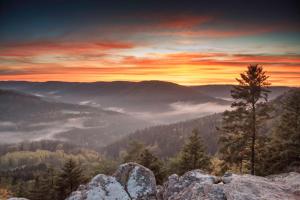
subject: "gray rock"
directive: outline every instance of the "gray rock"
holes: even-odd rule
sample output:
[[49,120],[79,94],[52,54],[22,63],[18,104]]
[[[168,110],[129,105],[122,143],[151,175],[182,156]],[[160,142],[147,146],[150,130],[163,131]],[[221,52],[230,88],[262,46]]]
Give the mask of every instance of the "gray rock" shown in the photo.
[[227,184],[231,182],[232,178],[232,173],[228,172],[226,172],[221,179],[221,181],[225,184]]
[[262,177],[249,175],[237,175],[233,174],[231,177],[231,181],[223,186],[224,192],[227,200],[270,200],[268,199],[277,200],[295,200],[300,198],[293,190],[290,189],[294,187],[289,185],[288,177],[284,178],[280,178],[278,177],[273,180],[269,178]]
[[83,185],[79,186],[78,190],[72,193],[66,200],[156,200],[156,187],[155,178],[153,172],[146,168],[138,164],[134,163],[128,163],[119,166],[113,177],[100,174],[94,177],[87,185]]
[[280,183],[278,184],[282,184],[286,185],[287,188],[288,186],[288,190],[294,194],[300,196],[300,174],[295,172],[289,172],[291,173],[286,173],[275,175],[273,175],[266,178],[268,178],[273,181]]
[[217,177],[207,174],[200,170],[195,170],[185,173],[183,176],[179,177],[175,174],[170,176],[168,180],[164,185],[163,200],[194,200],[198,199],[225,200],[225,197],[222,186],[217,184],[220,181]]
[[125,189],[132,200],[141,200],[139,199],[148,200],[156,200],[156,182],[155,177],[152,171],[136,163],[125,163],[127,164],[120,165],[114,175],[115,176],[117,181],[121,183],[121,184]]
[[126,192],[123,187],[115,178],[115,177],[103,175],[104,174],[99,174],[92,179],[90,183],[89,183],[85,186],[80,186],[77,191],[73,192],[70,197],[67,198],[67,200],[130,200],[130,198]]

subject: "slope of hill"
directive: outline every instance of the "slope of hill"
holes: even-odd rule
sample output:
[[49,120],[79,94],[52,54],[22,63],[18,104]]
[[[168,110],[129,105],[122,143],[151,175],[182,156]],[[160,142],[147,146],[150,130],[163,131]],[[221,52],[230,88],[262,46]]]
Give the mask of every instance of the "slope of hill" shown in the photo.
[[135,130],[148,126],[149,124],[141,120],[136,119],[126,114],[101,109],[88,106],[76,105],[64,103],[43,100],[42,98],[31,95],[13,91],[0,90],[0,141],[3,143],[12,143],[27,140],[56,139],[66,140],[82,146],[93,147],[99,147],[114,141],[119,138]]
[[147,128],[143,130],[139,130],[116,142],[103,148],[103,152],[109,156],[113,157],[117,157],[121,152],[127,148],[130,141],[135,140],[141,142],[152,150],[160,157],[164,158],[174,156],[181,148],[184,144],[185,140],[192,134],[193,129],[197,129],[199,130],[208,152],[214,154],[217,150],[217,144],[218,134],[216,128],[220,123],[222,115],[220,114],[216,114],[207,116],[200,118],[181,122],[168,125],[163,125]]
[[[121,152],[127,148],[130,141],[135,140],[140,142],[151,149],[159,156],[163,158],[170,157],[178,153],[188,136],[192,134],[192,129],[198,129],[201,135],[207,150],[211,154],[217,153],[218,147],[218,133],[216,127],[220,126],[222,118],[222,113],[219,113],[195,119],[181,122],[167,125],[156,126],[137,131],[114,143],[103,148],[103,152],[110,156],[115,157],[119,156],[120,152]],[[270,101],[269,103],[273,108],[272,114],[272,118],[266,122],[266,124],[261,128],[261,132],[265,134],[269,134],[273,131],[271,127],[275,127],[275,125],[278,121],[282,112],[282,104],[283,100],[289,96],[295,89],[292,89],[279,96],[275,99]]]

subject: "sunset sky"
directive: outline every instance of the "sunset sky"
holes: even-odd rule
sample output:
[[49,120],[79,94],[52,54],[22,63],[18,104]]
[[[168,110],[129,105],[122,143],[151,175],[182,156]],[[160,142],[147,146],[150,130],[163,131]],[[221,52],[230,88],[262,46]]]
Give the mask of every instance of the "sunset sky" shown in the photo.
[[178,1],[174,0],[146,1],[139,0],[81,1],[53,0],[49,1],[9,0],[1,0],[0,9],[0,80],[55,81],[77,81],[84,82],[124,80],[128,81],[157,80],[169,81],[187,85],[235,83],[235,78],[251,63],[261,64],[269,74],[272,85],[281,85],[300,86],[300,11],[297,1],[213,1]]

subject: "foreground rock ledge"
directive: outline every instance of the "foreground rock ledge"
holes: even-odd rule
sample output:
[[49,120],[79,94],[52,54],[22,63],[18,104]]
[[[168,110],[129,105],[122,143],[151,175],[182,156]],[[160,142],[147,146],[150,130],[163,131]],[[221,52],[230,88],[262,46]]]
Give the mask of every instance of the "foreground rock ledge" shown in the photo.
[[156,184],[154,175],[152,171],[138,164],[134,163],[127,163],[119,166],[119,167],[113,176],[109,176],[101,174],[94,177],[91,182],[86,185],[81,185],[77,191],[73,192],[66,200],[156,200]]
[[210,175],[200,170],[196,170],[190,171],[181,176],[174,174],[170,176],[163,186],[157,186],[152,171],[136,163],[127,163],[119,166],[113,177],[101,174],[96,176],[86,185],[80,186],[77,191],[73,192],[66,200],[203,200],[263,200],[300,200],[300,174],[294,172],[266,177],[261,177],[249,175],[239,175],[227,173],[222,177],[218,177]]

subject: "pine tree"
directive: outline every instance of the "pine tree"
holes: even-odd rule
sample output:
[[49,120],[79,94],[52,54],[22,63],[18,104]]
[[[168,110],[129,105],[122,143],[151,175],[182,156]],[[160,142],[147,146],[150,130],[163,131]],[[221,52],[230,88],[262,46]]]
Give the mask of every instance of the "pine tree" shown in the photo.
[[165,174],[163,170],[163,162],[160,160],[155,156],[147,149],[144,149],[144,150],[141,154],[137,161],[140,164],[151,170],[154,174],[157,182],[158,184],[162,184],[165,176]]
[[29,198],[33,200],[41,200],[39,199],[48,200],[54,200],[56,199],[55,192],[54,172],[54,171],[52,168],[49,168],[46,174],[41,174],[35,178],[35,181],[33,186],[29,193]]
[[195,169],[202,169],[209,170],[210,168],[210,160],[208,156],[205,152],[204,146],[203,146],[201,138],[198,131],[194,129],[193,134],[193,135],[189,137],[188,141],[184,146],[182,150],[179,155],[179,161],[178,165],[179,169],[179,173],[182,174],[188,171]]
[[268,173],[280,173],[288,171],[292,168],[300,166],[300,90],[295,90],[290,92],[290,93],[283,103],[283,113],[280,118],[279,123],[268,146],[269,150],[267,167]]
[[41,181],[41,185],[40,187],[43,194],[44,192],[45,197],[44,200],[54,200],[56,198],[55,189],[55,172],[53,168],[49,168],[47,171],[47,173],[42,177]]
[[56,182],[56,190],[57,196],[59,200],[62,199],[62,200],[66,198],[72,191],[76,190],[79,185],[85,181],[82,170],[74,160],[70,159],[66,161],[66,162],[62,169],[62,171],[59,175]]
[[[240,74],[241,78],[237,80],[239,84],[231,91],[231,95],[234,100],[231,107],[235,108],[233,115],[235,114],[239,116],[234,117],[232,122],[228,121],[228,123],[232,123],[234,128],[236,123],[241,125],[242,130],[240,127],[236,128],[233,132],[229,133],[236,135],[236,139],[240,137],[239,142],[240,145],[245,145],[245,147],[240,147],[236,149],[235,153],[241,153],[237,150],[241,149],[245,150],[245,149],[249,148],[250,152],[250,166],[251,174],[255,174],[255,163],[256,145],[258,137],[258,132],[259,126],[268,116],[268,109],[266,105],[267,100],[269,91],[265,88],[270,85],[267,81],[268,77],[263,70],[263,67],[256,65],[250,65],[245,73]],[[231,144],[225,141],[220,141],[226,150],[226,146],[230,147]],[[236,129],[240,129],[240,131],[236,131]],[[241,110],[242,114],[238,112]],[[239,160],[241,161],[241,157]],[[238,122],[241,121],[242,123]]]
[[41,180],[40,176],[37,176],[34,181],[34,184],[33,184],[31,189],[29,191],[29,198],[32,200],[39,200],[43,199],[45,194],[43,192],[41,186]]
[[145,148],[145,146],[141,143],[137,141],[133,140],[131,141],[130,142],[128,148],[124,157],[123,158],[123,162],[136,162],[137,160],[138,159]]

